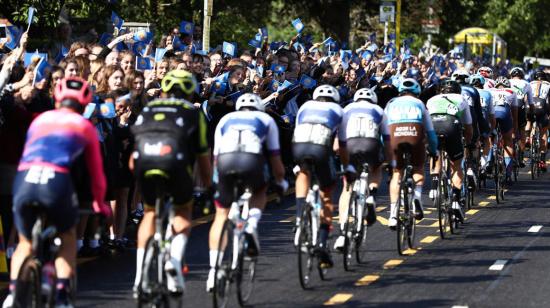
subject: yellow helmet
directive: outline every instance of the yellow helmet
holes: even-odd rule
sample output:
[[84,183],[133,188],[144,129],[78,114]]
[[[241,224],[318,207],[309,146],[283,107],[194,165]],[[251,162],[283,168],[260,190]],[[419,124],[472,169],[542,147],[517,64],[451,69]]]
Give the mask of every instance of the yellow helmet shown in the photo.
[[172,70],[166,74],[166,76],[162,79],[161,86],[162,91],[166,93],[170,91],[175,85],[179,87],[185,94],[190,95],[194,92],[197,86],[196,80],[192,73],[185,70]]

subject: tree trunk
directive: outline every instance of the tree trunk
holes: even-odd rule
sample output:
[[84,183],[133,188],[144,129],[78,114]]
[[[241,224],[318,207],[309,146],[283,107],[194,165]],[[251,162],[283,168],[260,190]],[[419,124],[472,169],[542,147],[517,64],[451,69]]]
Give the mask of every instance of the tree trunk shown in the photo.
[[[326,34],[342,43],[349,43],[350,21],[350,0],[323,0],[321,5],[314,7],[310,12],[311,16],[317,21]],[[317,0],[312,2],[318,2]]]

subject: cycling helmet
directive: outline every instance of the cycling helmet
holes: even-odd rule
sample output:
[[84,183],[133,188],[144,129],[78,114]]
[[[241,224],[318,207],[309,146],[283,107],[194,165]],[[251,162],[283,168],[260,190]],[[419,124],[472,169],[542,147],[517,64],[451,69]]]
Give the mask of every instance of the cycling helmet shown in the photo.
[[495,88],[500,87],[498,86],[502,85],[507,88],[511,87],[510,86],[510,81],[504,76],[500,76],[496,79],[495,84]]
[[449,94],[453,93],[456,94],[460,94],[461,92],[461,88],[460,84],[457,81],[453,80],[447,79],[443,81],[442,81],[440,85],[439,92],[443,94]]
[[510,72],[510,76],[513,77],[517,77],[524,78],[525,74],[522,68],[518,67],[514,67]]
[[242,95],[237,99],[236,106],[236,110],[239,110],[244,107],[250,107],[255,109],[259,111],[265,111],[265,107],[261,99],[258,95],[250,93],[247,93]]
[[317,100],[320,98],[327,98],[331,100],[336,103],[339,103],[340,99],[340,95],[337,89],[334,87],[330,85],[321,85],[314,90],[313,96],[313,100]]
[[465,83],[469,83],[469,79],[470,75],[466,70],[455,70],[452,74],[451,79],[456,81]]
[[74,101],[81,105],[84,108],[91,102],[92,98],[92,91],[87,81],[79,77],[68,77],[63,79],[55,88],[54,93],[54,97],[57,102],[62,102],[66,100]]
[[485,82],[485,78],[480,74],[477,74],[470,77],[470,83],[471,85],[476,87],[480,87],[480,88],[484,86]]
[[403,79],[398,88],[398,92],[401,93],[407,92],[412,93],[416,95],[419,95],[421,91],[421,88],[419,84],[415,79],[411,78],[405,78],[407,79]]
[[478,69],[477,73],[485,78],[491,78],[491,77],[493,74],[493,72],[491,68],[486,66]]
[[168,72],[161,82],[161,87],[162,91],[166,93],[171,91],[175,85],[185,94],[190,95],[194,92],[197,86],[197,82],[193,74],[185,70],[173,70]]
[[370,88],[363,88],[358,90],[357,91],[354,95],[354,100],[355,102],[362,101],[367,101],[376,105],[378,101],[377,96]]
[[547,80],[547,75],[543,70],[539,70],[535,72],[534,76],[534,80]]

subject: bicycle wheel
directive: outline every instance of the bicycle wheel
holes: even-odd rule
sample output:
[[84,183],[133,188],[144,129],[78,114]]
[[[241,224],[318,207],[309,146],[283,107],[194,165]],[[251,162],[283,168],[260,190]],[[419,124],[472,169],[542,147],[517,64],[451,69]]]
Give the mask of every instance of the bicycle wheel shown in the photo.
[[236,272],[236,282],[238,301],[241,306],[244,306],[249,300],[254,288],[254,283],[256,271],[257,259],[256,257],[250,257],[245,254],[246,248],[244,245],[244,241],[242,236],[239,241],[238,268]]
[[403,253],[406,244],[407,238],[406,231],[407,233],[405,221],[406,220],[405,215],[406,214],[404,208],[405,208],[404,204],[408,203],[408,199],[405,185],[401,185],[402,186],[400,190],[396,205],[397,207],[397,224],[396,228],[397,242],[397,250],[399,255],[403,255]]
[[444,239],[448,228],[449,228],[449,216],[445,204],[445,191],[443,184],[446,179],[442,179],[440,178],[438,182],[438,192],[435,199],[435,204],[438,210],[438,220],[440,235],[441,238]]
[[22,265],[19,272],[16,284],[16,288],[14,296],[14,307],[23,307],[38,308],[43,306],[41,286],[41,267],[39,261],[30,256],[25,259]]
[[343,260],[343,266],[345,271],[349,271],[351,264],[352,252],[354,243],[353,239],[355,231],[355,220],[356,218],[354,214],[357,204],[357,199],[355,194],[352,190],[348,207],[348,211],[347,218],[344,222],[344,228],[343,233],[345,237],[345,241],[342,254]]
[[237,245],[232,222],[229,219],[225,221],[220,238],[218,246],[218,251],[224,253],[219,253],[217,257],[215,269],[215,280],[213,294],[213,307],[226,307],[228,303],[230,292],[231,294],[231,287],[233,280],[233,272],[238,270],[238,253],[237,251],[239,247]]
[[500,196],[500,187],[501,183],[500,179],[501,175],[500,176],[501,170],[501,165],[500,167],[501,162],[500,157],[499,158],[497,153],[497,156],[495,160],[494,169],[495,192],[495,193],[497,204],[499,204],[501,203]]
[[416,219],[413,214],[413,203],[412,198],[408,197],[409,201],[406,209],[406,213],[405,217],[407,218],[406,221],[407,242],[408,246],[410,249],[414,249],[415,247]]
[[[363,204],[363,214],[361,218],[356,215],[355,226],[356,230],[354,240],[355,244],[354,247],[356,259],[357,263],[360,264],[365,263],[366,259],[367,249],[367,235],[368,229],[366,221],[364,215],[365,208]],[[356,210],[356,213],[360,212]],[[361,206],[360,204],[356,206]]]
[[474,206],[474,201],[475,203],[474,196],[474,191],[470,189],[468,189],[467,194],[467,209],[469,210],[473,208]]
[[[298,261],[298,270],[300,285],[304,290],[308,289],[311,278],[311,274],[313,267],[314,258],[312,240],[311,213],[308,209],[304,209],[301,220],[299,226],[299,233],[297,249]],[[309,208],[309,204],[307,207]]]
[[145,247],[142,274],[139,286],[138,295],[138,307],[170,307],[167,289],[163,286],[163,283],[166,279],[164,268],[164,262],[161,258],[159,243],[151,236],[148,240]]

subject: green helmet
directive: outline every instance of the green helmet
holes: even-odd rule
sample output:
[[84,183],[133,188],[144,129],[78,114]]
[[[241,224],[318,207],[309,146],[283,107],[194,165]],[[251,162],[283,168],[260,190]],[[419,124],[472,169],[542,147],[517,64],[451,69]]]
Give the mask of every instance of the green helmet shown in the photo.
[[185,94],[190,95],[194,92],[197,86],[196,80],[192,73],[184,70],[172,70],[166,74],[166,76],[162,79],[161,86],[162,91],[166,93],[169,92],[176,86]]

